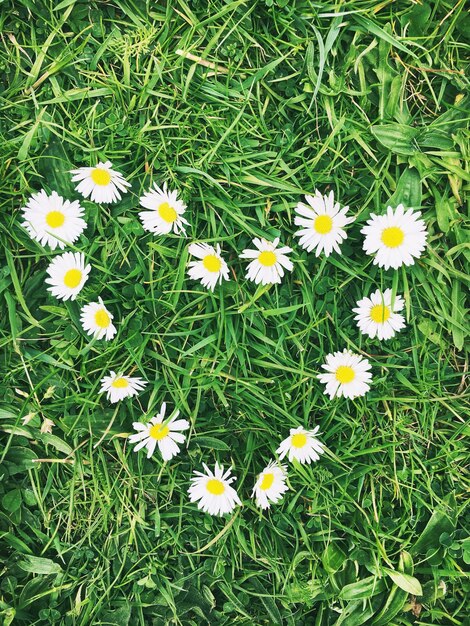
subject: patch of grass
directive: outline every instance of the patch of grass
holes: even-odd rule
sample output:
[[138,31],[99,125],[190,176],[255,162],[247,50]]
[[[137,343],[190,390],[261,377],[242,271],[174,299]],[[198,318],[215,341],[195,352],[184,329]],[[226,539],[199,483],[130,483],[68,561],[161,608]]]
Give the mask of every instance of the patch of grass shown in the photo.
[[[468,185],[468,81],[464,75],[469,21],[461,1],[311,3],[301,0],[134,2],[127,0],[105,2],[2,1],[1,221],[0,330],[1,359],[0,612],[4,625],[257,625],[464,624],[469,593],[465,570],[470,554],[465,518],[467,456],[464,441],[468,411],[465,300],[468,283],[468,224],[463,206]],[[52,255],[30,239],[21,227],[20,208],[31,193],[43,187],[76,198],[68,170],[107,158],[132,182],[132,189],[119,204],[104,208],[85,201],[88,228],[77,244],[94,268],[77,302],[56,302],[44,288],[45,269]],[[416,265],[404,271],[381,271],[363,254],[360,230],[371,211],[382,212],[389,201],[421,208],[429,231],[429,248]],[[303,194],[331,189],[356,217],[340,256],[316,259],[294,243],[293,209]],[[248,498],[255,478],[287,433],[297,425],[320,425],[327,452],[314,467],[291,466],[285,500],[262,515]],[[125,440],[133,421],[154,414],[164,400],[192,422],[188,448],[168,465],[133,452]],[[244,506],[228,519],[210,519],[188,502],[187,489],[192,469],[216,461],[233,465]],[[374,385],[365,399],[328,401],[316,378],[326,354],[345,346],[368,356],[373,366]],[[139,197],[152,181],[178,187],[188,205],[189,239],[146,235],[137,219]],[[383,344],[360,336],[351,311],[357,300],[379,287],[392,287],[406,298],[407,330]],[[258,289],[246,282],[239,252],[261,234],[294,246],[295,270],[278,286]],[[232,281],[210,293],[186,278],[187,243],[195,238],[221,243],[233,272]],[[117,338],[108,344],[89,341],[79,324],[79,306],[101,295],[119,321]],[[136,373],[151,382],[138,399],[113,407],[98,395],[99,381],[112,368]],[[55,423],[52,435],[39,433],[44,417]]]

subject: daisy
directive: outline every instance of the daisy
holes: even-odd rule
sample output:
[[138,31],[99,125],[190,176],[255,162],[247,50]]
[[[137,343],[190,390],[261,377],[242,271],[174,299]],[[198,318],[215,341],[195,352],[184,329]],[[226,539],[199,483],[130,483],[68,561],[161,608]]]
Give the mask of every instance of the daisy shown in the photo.
[[85,266],[85,258],[83,253],[77,253],[67,252],[63,254],[55,257],[48,267],[47,272],[49,276],[45,282],[51,285],[48,289],[52,295],[59,299],[67,300],[69,299],[74,300],[83,287],[88,277],[91,267],[89,264]]
[[90,335],[93,335],[95,339],[102,339],[111,340],[115,335],[117,331],[116,327],[112,323],[113,315],[108,311],[100,297],[99,296],[98,302],[90,303],[82,307],[80,319],[84,330]]
[[178,444],[184,443],[185,439],[184,435],[176,431],[183,431],[188,429],[190,425],[187,420],[176,420],[180,413],[178,409],[169,420],[163,423],[166,410],[166,403],[163,403],[159,413],[146,424],[141,422],[133,422],[133,428],[139,432],[129,436],[129,443],[138,443],[133,450],[136,452],[145,447],[147,448],[147,458],[150,458],[153,454],[157,445],[164,461],[168,461],[178,454],[180,450]]
[[121,374],[117,374],[111,370],[109,376],[105,376],[101,380],[102,385],[100,389],[100,393],[107,392],[107,398],[111,403],[115,403],[124,399],[125,398],[135,396],[147,385],[147,382],[138,377],[131,377]]
[[316,437],[319,430],[319,425],[310,431],[305,429],[300,425],[298,428],[290,429],[290,435],[282,441],[277,451],[281,460],[287,455],[290,462],[296,460],[303,464],[305,463],[309,464],[313,461],[318,461],[320,456],[324,451],[323,445]]
[[187,207],[182,201],[178,199],[178,191],[168,191],[165,182],[162,190],[154,182],[154,188],[144,194],[140,199],[141,206],[148,210],[140,212],[139,216],[143,224],[144,229],[148,231],[159,235],[168,234],[172,232],[185,234],[185,224],[188,225],[187,221],[183,216]]
[[319,380],[326,385],[325,393],[329,395],[331,400],[334,396],[349,398],[353,398],[364,395],[369,390],[372,377],[370,372],[371,366],[368,360],[344,348],[343,352],[337,352],[327,355],[326,362],[322,367],[328,373],[323,373],[318,375]]
[[229,280],[229,270],[227,264],[221,256],[221,251],[219,243],[216,248],[204,243],[195,243],[188,246],[189,253],[199,259],[199,261],[193,261],[189,263],[188,275],[191,279],[200,280],[203,286],[213,291],[217,283],[221,284],[223,279]]
[[306,195],[305,198],[310,207],[299,201],[295,209],[297,215],[294,220],[295,225],[304,227],[294,235],[300,237],[299,244],[309,252],[315,249],[315,253],[317,257],[323,252],[328,257],[334,251],[341,253],[339,245],[348,237],[343,227],[354,222],[354,217],[345,217],[349,207],[340,208],[340,204],[334,201],[334,193],[332,189],[328,195],[323,195],[315,189],[315,196]]
[[293,250],[287,246],[278,248],[279,238],[277,238],[271,243],[264,239],[256,238],[252,240],[256,250],[250,249],[246,249],[240,254],[240,258],[245,259],[254,259],[248,264],[247,278],[253,281],[257,284],[265,285],[275,283],[281,283],[281,280],[284,275],[284,268],[288,271],[292,271],[293,265],[291,261],[287,256]]
[[241,504],[238,494],[231,484],[236,478],[230,477],[231,471],[230,467],[224,474],[224,468],[217,463],[213,473],[204,463],[203,466],[205,473],[194,471],[195,476],[191,480],[191,485],[188,491],[191,502],[198,502],[198,508],[213,515],[221,515],[231,512],[236,506]]
[[405,321],[404,316],[397,313],[404,308],[404,301],[398,294],[395,298],[392,306],[392,291],[387,288],[383,294],[378,288],[370,297],[365,297],[357,302],[357,308],[353,308],[353,312],[358,314],[354,317],[361,332],[372,338],[377,336],[379,340],[386,340],[392,337],[405,326]]
[[79,182],[75,189],[85,198],[91,197],[91,201],[98,203],[113,203],[121,200],[121,193],[127,193],[127,187],[131,186],[120,173],[110,168],[113,164],[109,161],[104,162],[100,162],[94,167],[84,167],[71,171],[73,182]]
[[54,191],[49,195],[42,189],[40,192],[32,195],[25,207],[21,209],[25,220],[23,224],[32,239],[36,240],[43,246],[47,244],[54,250],[57,246],[63,250],[67,244],[71,244],[79,238],[86,226],[86,222],[82,218],[84,210],[77,201],[65,200]]
[[282,499],[283,495],[288,489],[287,485],[285,484],[287,472],[287,466],[283,465],[279,465],[276,461],[271,461],[265,469],[259,474],[252,493],[252,497],[255,497],[256,504],[263,509],[267,509],[271,506],[270,502],[276,503]]
[[415,212],[411,209],[406,210],[401,203],[395,210],[388,206],[386,215],[379,215],[371,214],[370,218],[361,231],[365,236],[363,248],[367,254],[377,254],[372,262],[380,267],[397,269],[403,264],[407,266],[414,264],[414,257],[419,258],[425,247],[427,234],[425,222],[420,218],[421,212]]

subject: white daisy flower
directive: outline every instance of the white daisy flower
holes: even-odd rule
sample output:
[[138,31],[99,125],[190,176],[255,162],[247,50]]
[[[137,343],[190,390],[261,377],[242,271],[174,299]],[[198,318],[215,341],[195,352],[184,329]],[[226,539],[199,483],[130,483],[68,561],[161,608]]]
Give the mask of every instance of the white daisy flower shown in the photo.
[[144,229],[158,235],[168,234],[172,232],[186,234],[184,225],[188,225],[187,221],[183,216],[187,207],[182,201],[178,199],[178,191],[168,191],[165,182],[162,189],[154,182],[154,188],[144,194],[140,199],[141,206],[148,210],[140,212],[139,216],[143,224]]
[[23,224],[30,236],[44,246],[48,244],[53,250],[57,247],[64,249],[67,244],[71,244],[78,239],[87,225],[83,217],[84,209],[80,206],[79,201],[73,201],[65,200],[54,191],[48,196],[44,189],[32,195],[25,207],[21,209],[25,220]]
[[67,252],[54,258],[47,268],[48,277],[45,282],[51,285],[48,289],[52,295],[59,299],[67,300],[69,299],[74,300],[83,287],[92,268],[89,264],[85,265],[85,258],[83,253],[77,253]]
[[175,419],[181,414],[178,410],[171,416],[169,420],[163,423],[166,410],[166,403],[163,403],[159,413],[146,424],[141,422],[133,422],[133,428],[139,432],[129,436],[129,443],[138,443],[133,450],[136,452],[145,447],[147,448],[147,458],[151,457],[156,449],[157,445],[164,461],[169,461],[181,451],[178,445],[185,442],[185,436],[177,431],[183,431],[188,429],[190,425],[188,421],[183,419],[179,420]]
[[136,396],[148,383],[142,379],[143,378],[126,376],[122,374],[117,374],[113,371],[110,371],[110,376],[104,376],[101,380],[102,385],[100,389],[100,393],[107,392],[107,398],[111,403],[115,403],[129,397]]
[[353,312],[358,314],[354,317],[361,332],[372,338],[377,336],[379,340],[387,340],[392,337],[405,326],[405,321],[404,316],[397,313],[404,308],[404,300],[397,294],[392,305],[392,290],[387,288],[383,294],[378,288],[370,297],[365,297],[357,302],[357,308],[353,308]]
[[323,195],[315,189],[315,196],[306,195],[305,198],[310,207],[299,201],[295,209],[297,215],[294,220],[295,225],[304,227],[294,235],[300,237],[299,244],[309,252],[315,249],[315,253],[317,257],[323,252],[328,257],[334,251],[341,253],[339,245],[346,239],[347,235],[343,227],[354,222],[354,217],[345,217],[349,207],[340,208],[340,204],[334,201],[334,193],[332,189],[328,195]]
[[401,203],[395,210],[391,207],[387,207],[387,214],[378,216],[372,213],[366,225],[360,230],[365,236],[363,248],[367,254],[377,254],[372,262],[380,267],[397,269],[403,264],[407,266],[414,264],[414,258],[419,258],[425,247],[427,234],[425,222],[420,218],[421,212],[415,212],[411,209],[406,210]]
[[200,280],[203,286],[213,291],[217,283],[221,284],[223,279],[229,280],[229,270],[227,265],[221,255],[221,249],[218,243],[216,248],[204,243],[194,243],[189,245],[188,249],[189,253],[201,260],[189,262],[188,274],[191,279]]
[[271,461],[265,469],[259,474],[252,493],[252,497],[255,497],[256,504],[263,509],[269,508],[271,504],[279,502],[282,498],[284,493],[288,490],[288,486],[286,485],[287,467],[279,464],[275,461]]
[[236,491],[230,484],[237,479],[234,477],[230,477],[231,471],[230,467],[224,474],[224,468],[217,463],[213,473],[204,463],[203,466],[205,473],[194,471],[195,476],[191,480],[191,485],[188,491],[191,502],[198,502],[198,508],[212,515],[222,515],[230,512],[234,509],[236,505],[241,505],[240,499]]
[[277,451],[281,460],[287,455],[290,462],[296,460],[303,464],[309,464],[313,461],[318,461],[320,456],[324,451],[323,444],[318,440],[316,436],[319,430],[319,425],[312,430],[307,430],[300,426],[298,428],[290,429],[290,435],[282,441]]
[[100,162],[94,167],[84,167],[71,171],[73,182],[79,182],[75,189],[85,198],[90,197],[91,201],[98,203],[113,203],[121,200],[121,192],[126,194],[127,188],[131,186],[120,173],[112,169],[112,164],[109,160],[105,162]]
[[112,323],[113,316],[105,306],[101,298],[99,297],[97,302],[90,303],[82,307],[80,319],[84,330],[90,335],[93,335],[97,339],[105,338],[107,340],[111,340],[115,335],[117,331],[116,327]]
[[278,248],[279,238],[277,238],[271,243],[264,239],[254,238],[253,243],[257,250],[246,249],[240,254],[240,258],[245,259],[254,259],[248,264],[247,278],[257,284],[265,285],[275,283],[281,283],[281,280],[284,275],[284,269],[292,272],[293,264],[287,256],[293,250],[287,246]]
[[322,367],[328,373],[323,373],[318,375],[319,380],[327,386],[324,393],[329,395],[331,400],[334,396],[349,398],[353,398],[364,395],[370,388],[369,384],[372,380],[372,376],[370,372],[371,366],[368,360],[344,348],[343,352],[337,352],[327,355],[326,362]]

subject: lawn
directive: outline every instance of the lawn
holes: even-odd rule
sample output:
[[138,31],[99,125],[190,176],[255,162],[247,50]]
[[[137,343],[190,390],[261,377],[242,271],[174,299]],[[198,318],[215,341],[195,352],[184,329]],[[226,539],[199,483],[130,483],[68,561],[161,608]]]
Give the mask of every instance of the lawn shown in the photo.
[[[470,22],[462,0],[340,0],[333,2],[270,0],[108,0],[1,0],[1,194],[0,250],[0,622],[5,626],[163,626],[464,625],[468,616],[470,545],[466,523],[469,395],[465,388],[469,243],[465,192],[469,186],[468,81],[465,72]],[[33,240],[24,229],[21,208],[41,189],[78,201],[85,210],[86,230],[68,250],[83,253],[93,270],[76,301],[55,299],[46,288],[46,268],[57,253]],[[362,230],[370,216],[401,204],[421,211],[428,232],[426,249],[413,265],[385,270],[364,253]],[[300,247],[294,223],[296,204],[314,191],[331,192],[354,219],[339,253],[318,256]],[[256,479],[293,427],[318,428],[325,452],[315,464],[288,463],[288,490],[281,501],[262,511],[250,496]],[[128,439],[134,423],[155,416],[163,402],[191,424],[180,453],[169,462],[134,450]],[[373,381],[369,393],[356,399],[328,398],[318,377],[327,354],[346,348],[370,360]],[[209,516],[189,500],[188,490],[193,472],[216,462],[231,468],[242,504],[225,516]],[[386,342],[360,333],[352,310],[362,297],[389,288],[404,298],[406,327]],[[187,235],[155,235],[143,230],[138,199],[154,184],[166,183],[186,203]],[[257,285],[246,279],[247,261],[238,257],[255,237],[280,238],[294,265],[279,284]],[[99,205],[78,195],[69,171],[108,160],[132,185],[119,203]],[[221,245],[231,276],[212,292],[187,276],[188,244],[195,241]],[[112,311],[118,334],[110,341],[92,339],[81,327],[80,308],[101,296]],[[100,391],[101,380],[113,369],[148,381],[140,395],[112,405]]]

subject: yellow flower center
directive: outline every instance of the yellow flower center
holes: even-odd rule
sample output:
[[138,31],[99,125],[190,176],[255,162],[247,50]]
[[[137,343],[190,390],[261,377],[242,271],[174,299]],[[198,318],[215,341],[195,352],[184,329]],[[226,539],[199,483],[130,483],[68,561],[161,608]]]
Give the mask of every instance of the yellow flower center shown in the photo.
[[274,474],[272,473],[265,473],[259,487],[262,490],[268,490],[272,485],[274,481]]
[[48,226],[52,228],[57,228],[63,225],[65,220],[65,217],[63,213],[59,211],[50,211],[46,216],[46,221]]
[[213,495],[221,495],[224,493],[225,489],[223,482],[217,479],[214,478],[209,480],[206,484],[206,488],[209,493]]
[[150,428],[149,435],[152,438],[158,441],[163,439],[168,435],[169,431],[169,427],[161,424],[155,424]]
[[126,378],[122,377],[117,377],[111,384],[112,387],[117,388],[125,388],[129,386],[129,384]]
[[307,442],[307,436],[303,433],[298,433],[291,436],[291,445],[296,448],[301,448],[305,446]]
[[76,288],[80,283],[82,278],[82,274],[81,270],[77,269],[69,269],[65,274],[63,280],[65,286],[71,289]]
[[168,223],[173,223],[177,218],[177,213],[175,209],[168,204],[168,202],[164,202],[158,206],[158,212],[161,218]]
[[95,324],[101,328],[107,328],[110,324],[110,317],[108,313],[103,309],[99,309],[95,314]]
[[277,259],[275,253],[271,251],[263,251],[259,254],[258,259],[259,263],[264,266],[268,267],[272,266],[276,263]]
[[220,259],[215,255],[209,254],[204,257],[203,261],[203,265],[208,271],[213,272],[219,272],[222,264]]
[[348,366],[339,366],[336,371],[335,375],[338,382],[342,384],[345,384],[353,381],[355,377],[355,373],[352,367]]
[[404,239],[404,234],[403,230],[399,227],[393,226],[384,229],[381,236],[381,240],[383,244],[387,247],[391,248],[395,248],[399,246],[403,243]]
[[332,218],[328,215],[319,215],[314,221],[314,228],[317,233],[322,235],[330,232],[333,226],[333,222]]
[[92,169],[91,175],[92,181],[97,185],[102,186],[106,186],[110,183],[111,179],[111,175],[108,170],[99,168]]
[[390,316],[390,311],[389,307],[382,305],[376,305],[371,308],[370,317],[374,322],[378,324],[387,321]]

